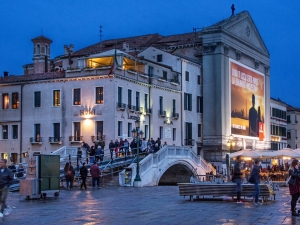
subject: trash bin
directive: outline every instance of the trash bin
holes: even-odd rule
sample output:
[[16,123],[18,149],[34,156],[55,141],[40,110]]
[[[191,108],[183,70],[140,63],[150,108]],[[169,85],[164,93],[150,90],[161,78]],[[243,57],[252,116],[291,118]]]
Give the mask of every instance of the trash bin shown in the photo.
[[125,168],[124,179],[124,186],[131,186],[132,176],[132,168]]

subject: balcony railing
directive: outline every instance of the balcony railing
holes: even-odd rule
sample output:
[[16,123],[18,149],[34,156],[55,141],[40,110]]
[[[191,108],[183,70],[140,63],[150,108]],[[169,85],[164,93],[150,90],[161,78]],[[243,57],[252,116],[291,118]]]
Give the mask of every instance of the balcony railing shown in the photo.
[[136,106],[129,104],[127,105],[129,110],[133,112],[134,111],[136,111]]
[[82,142],[83,138],[83,136],[69,136],[69,141],[72,142]]
[[143,107],[141,107],[137,106],[135,112],[138,114],[142,114],[144,112]]
[[166,115],[166,111],[160,110],[158,110],[158,113],[159,117],[165,117]]
[[173,112],[172,115],[173,120],[174,119],[178,119],[179,117],[179,113],[177,113]]
[[61,144],[62,142],[62,137],[49,137],[49,143],[52,144]]
[[194,146],[195,142],[195,140],[193,139],[184,139],[184,145],[187,146]]
[[102,136],[91,136],[92,143],[93,142],[98,142],[102,140],[103,141],[105,141],[105,135],[100,135]]
[[118,102],[117,105],[117,109],[120,110],[124,111],[126,108],[126,104]]
[[148,108],[144,108],[144,113],[149,114],[153,113],[152,112],[152,109]]
[[30,137],[30,143],[42,143],[42,137]]

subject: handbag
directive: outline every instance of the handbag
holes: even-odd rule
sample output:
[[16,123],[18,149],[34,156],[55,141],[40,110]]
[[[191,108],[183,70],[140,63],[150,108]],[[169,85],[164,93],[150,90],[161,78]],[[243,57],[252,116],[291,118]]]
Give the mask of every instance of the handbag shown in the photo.
[[295,185],[296,183],[296,179],[291,176],[287,179],[287,184],[291,185]]
[[288,185],[291,178],[291,176],[290,176],[286,179],[285,183],[286,181],[286,185],[287,183]]

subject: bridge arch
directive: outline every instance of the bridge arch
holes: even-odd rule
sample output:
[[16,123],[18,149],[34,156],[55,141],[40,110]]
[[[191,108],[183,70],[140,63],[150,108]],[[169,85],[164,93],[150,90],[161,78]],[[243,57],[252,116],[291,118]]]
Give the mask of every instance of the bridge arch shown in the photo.
[[183,160],[175,160],[162,170],[158,175],[157,182],[156,180],[156,185],[175,185],[178,183],[183,183],[190,182],[190,179],[191,175],[195,175],[196,171],[192,164],[187,161]]

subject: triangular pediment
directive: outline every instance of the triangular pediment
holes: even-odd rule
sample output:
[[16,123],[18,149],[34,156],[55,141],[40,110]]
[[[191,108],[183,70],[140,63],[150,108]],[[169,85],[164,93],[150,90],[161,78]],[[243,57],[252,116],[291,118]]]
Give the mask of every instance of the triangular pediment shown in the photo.
[[207,31],[214,29],[225,31],[225,32],[254,47],[264,53],[268,55],[269,55],[269,53],[259,32],[250,15],[247,11],[244,11],[236,15],[232,16],[213,25],[204,29],[204,32]]

